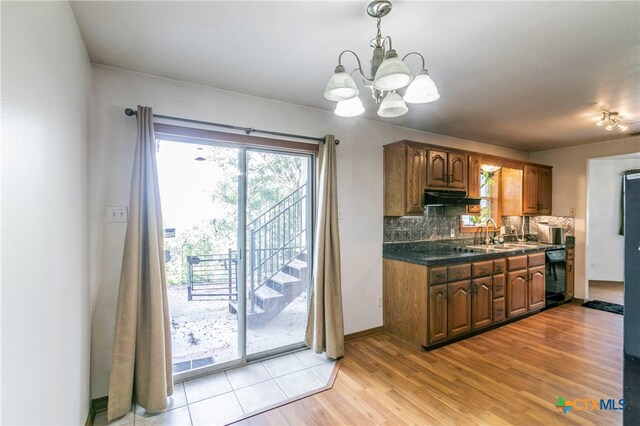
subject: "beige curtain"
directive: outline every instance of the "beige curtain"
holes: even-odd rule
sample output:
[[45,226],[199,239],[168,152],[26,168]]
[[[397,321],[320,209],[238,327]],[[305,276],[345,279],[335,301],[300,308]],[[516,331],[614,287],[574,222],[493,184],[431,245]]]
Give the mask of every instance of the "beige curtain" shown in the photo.
[[328,135],[325,139],[325,143],[320,146],[318,158],[318,191],[317,216],[315,234],[315,247],[313,255],[313,275],[305,343],[317,353],[325,351],[328,357],[335,359],[344,355],[344,333],[341,286],[340,245],[339,238],[338,217],[336,147],[334,136]]
[[137,117],[137,139],[132,177],[128,224],[126,233],[118,299],[108,406],[108,416],[109,422],[130,412],[133,394],[138,404],[151,412],[161,411],[167,407],[167,397],[173,393],[170,323],[164,265],[163,231],[156,162],[156,143],[153,125],[152,108],[138,106]]

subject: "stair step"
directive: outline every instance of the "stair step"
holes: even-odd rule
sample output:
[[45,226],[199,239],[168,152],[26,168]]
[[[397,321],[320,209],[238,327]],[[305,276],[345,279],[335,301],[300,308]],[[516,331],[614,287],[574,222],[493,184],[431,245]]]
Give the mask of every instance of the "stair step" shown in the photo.
[[281,293],[265,285],[255,291],[255,295],[260,298],[264,300],[271,299],[280,298],[284,297]]
[[282,272],[278,272],[271,278],[271,282],[272,281],[279,284],[287,284],[299,282],[302,280],[286,273]]
[[[248,316],[250,316],[264,314],[265,311],[263,309],[256,305],[254,309],[254,312],[250,312],[250,309],[248,309]],[[237,313],[238,311],[238,303],[236,302],[229,302],[230,313]],[[247,302],[248,306],[250,303],[248,300]]]
[[293,269],[302,269],[307,267],[308,266],[307,262],[299,259],[295,259],[290,262],[289,262],[287,266]]

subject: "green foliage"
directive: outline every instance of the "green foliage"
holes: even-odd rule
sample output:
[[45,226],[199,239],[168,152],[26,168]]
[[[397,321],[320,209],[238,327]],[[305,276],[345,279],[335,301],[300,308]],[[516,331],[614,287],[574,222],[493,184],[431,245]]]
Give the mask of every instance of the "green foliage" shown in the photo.
[[[210,189],[212,202],[215,207],[215,216],[205,223],[194,224],[191,229],[177,229],[175,238],[165,238],[165,249],[170,251],[172,259],[166,263],[167,283],[172,284],[187,283],[187,266],[186,257],[192,255],[227,253],[229,249],[236,249],[237,234],[238,188],[238,150],[218,147],[203,147],[202,155],[210,166],[215,169],[217,179]],[[247,222],[250,222],[283,199],[307,180],[308,157],[296,156],[253,151],[247,151],[248,188],[247,199]]]

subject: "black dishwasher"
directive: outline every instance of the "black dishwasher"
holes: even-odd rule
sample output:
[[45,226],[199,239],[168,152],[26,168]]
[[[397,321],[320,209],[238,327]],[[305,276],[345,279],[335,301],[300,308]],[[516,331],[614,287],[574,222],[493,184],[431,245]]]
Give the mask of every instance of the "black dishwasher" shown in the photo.
[[546,301],[545,305],[548,307],[554,305],[564,302],[565,298],[566,282],[566,249],[558,249],[556,250],[550,250],[546,251]]

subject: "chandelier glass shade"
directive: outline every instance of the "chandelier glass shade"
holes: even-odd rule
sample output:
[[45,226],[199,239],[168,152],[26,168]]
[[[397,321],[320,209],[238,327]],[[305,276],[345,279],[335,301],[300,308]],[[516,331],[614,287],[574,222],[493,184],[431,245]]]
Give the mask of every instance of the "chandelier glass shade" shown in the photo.
[[[380,30],[381,18],[389,13],[391,9],[391,3],[387,0],[374,0],[367,6],[367,14],[377,19],[377,36],[370,42],[373,49],[371,64],[371,77],[367,76],[362,68],[360,59],[356,53],[350,50],[343,50],[338,57],[338,64],[325,89],[324,96],[327,100],[338,102],[335,110],[336,116],[351,117],[362,114],[365,110],[362,101],[358,98],[359,92],[357,85],[351,75],[357,71],[362,79],[364,86],[370,88],[373,99],[380,105],[378,112],[378,116],[390,118],[402,116],[408,112],[407,103],[426,103],[435,101],[440,97],[436,86],[425,67],[424,57],[419,52],[411,52],[400,59],[392,46],[391,37],[387,36],[383,37]],[[410,55],[417,55],[422,61],[422,66],[414,79],[405,61]],[[350,73],[346,72],[345,68],[342,64],[342,56],[347,53],[354,55],[358,66]],[[403,98],[395,91],[407,87]]]
[[327,84],[324,95],[325,98],[332,101],[344,101],[358,96],[359,91],[354,80],[349,74],[345,72],[344,67],[338,66]]
[[402,116],[408,112],[408,108],[406,104],[397,92],[393,91],[388,93],[381,103],[379,109],[377,113],[379,116],[389,118]]
[[359,97],[356,96],[350,99],[341,101],[336,104],[335,114],[342,117],[352,117],[360,115],[365,111],[363,104]]

